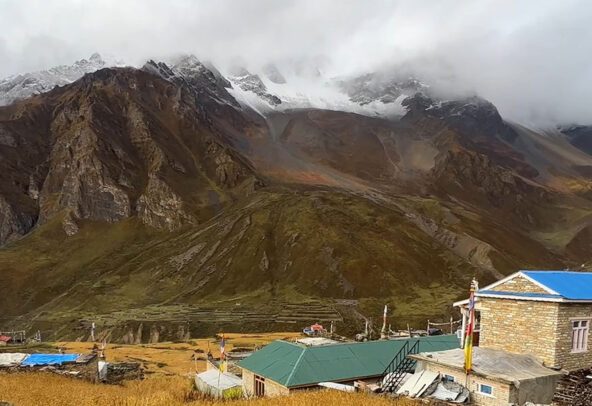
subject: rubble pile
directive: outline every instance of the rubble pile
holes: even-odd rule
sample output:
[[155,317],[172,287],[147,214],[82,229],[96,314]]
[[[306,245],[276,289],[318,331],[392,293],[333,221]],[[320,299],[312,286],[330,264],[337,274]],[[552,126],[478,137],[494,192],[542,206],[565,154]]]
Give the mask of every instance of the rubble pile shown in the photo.
[[592,375],[592,369],[584,369],[572,372],[571,372],[563,377],[559,382],[557,386],[553,400],[553,404],[557,406],[586,406],[592,404],[592,379],[588,378]]

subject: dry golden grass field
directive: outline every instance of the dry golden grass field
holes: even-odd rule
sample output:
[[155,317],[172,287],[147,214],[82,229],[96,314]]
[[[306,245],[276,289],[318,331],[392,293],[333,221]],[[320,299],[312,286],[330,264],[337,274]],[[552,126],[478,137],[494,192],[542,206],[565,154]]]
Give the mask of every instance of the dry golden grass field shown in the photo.
[[[109,405],[136,406],[217,405],[222,403],[203,398],[193,390],[192,375],[196,368],[199,372],[205,370],[205,360],[200,360],[196,363],[192,360],[196,350],[205,352],[209,349],[215,356],[219,354],[218,340],[212,339],[195,339],[185,343],[164,343],[140,345],[127,345],[111,344],[106,347],[107,361],[133,361],[142,362],[147,372],[147,379],[140,381],[130,381],[121,386],[97,384],[49,373],[0,373],[0,402],[5,401],[16,406],[43,405],[60,406]],[[235,406],[251,405],[256,406],[278,405],[287,406],[305,405],[310,406],[317,405],[330,406],[335,405],[410,406],[416,403],[404,400],[396,401],[381,397],[362,394],[348,394],[340,392],[323,390],[299,393],[288,397],[273,399],[259,399],[248,401],[225,401],[228,405]],[[300,335],[296,333],[267,333],[263,334],[225,334],[227,351],[237,347],[251,347],[263,345],[277,339],[294,339]],[[63,347],[68,352],[86,352],[91,349],[93,343],[79,342],[55,343],[56,347]]]
[[[219,341],[213,338],[205,338],[201,339],[194,339],[181,343],[164,343],[137,345],[109,344],[104,352],[108,361],[115,362],[130,361],[141,362],[148,374],[183,375],[196,371],[200,372],[206,369],[204,355],[209,349],[215,357],[219,355]],[[275,340],[280,339],[292,340],[301,336],[299,333],[289,332],[287,333],[238,334],[225,334],[226,351],[230,351],[236,347],[252,348],[265,345]],[[89,342],[60,342],[55,345],[61,347],[68,353],[80,353],[89,352],[94,344]],[[196,351],[199,358],[196,365],[193,359]]]
[[48,405],[55,406],[112,406],[167,406],[190,405],[219,405],[223,403],[229,406],[297,406],[302,405],[313,406],[317,405],[330,406],[360,405],[377,406],[410,406],[415,404],[407,400],[395,401],[383,397],[361,394],[350,394],[334,391],[311,391],[274,399],[258,399],[250,401],[230,401],[218,402],[202,399],[192,390],[190,378],[178,376],[154,376],[142,381],[129,382],[122,386],[104,385],[94,384],[48,373],[32,373],[30,374],[20,374],[0,375],[0,400],[11,402],[16,406]]

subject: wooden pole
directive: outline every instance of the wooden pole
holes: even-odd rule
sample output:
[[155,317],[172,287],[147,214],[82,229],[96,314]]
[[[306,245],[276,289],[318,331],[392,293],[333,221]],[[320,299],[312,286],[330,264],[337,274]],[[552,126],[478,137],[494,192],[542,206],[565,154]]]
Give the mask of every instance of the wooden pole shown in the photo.
[[461,348],[465,349],[464,348],[464,345],[466,333],[466,327],[467,321],[466,310],[462,307],[460,308],[462,316],[461,333]]

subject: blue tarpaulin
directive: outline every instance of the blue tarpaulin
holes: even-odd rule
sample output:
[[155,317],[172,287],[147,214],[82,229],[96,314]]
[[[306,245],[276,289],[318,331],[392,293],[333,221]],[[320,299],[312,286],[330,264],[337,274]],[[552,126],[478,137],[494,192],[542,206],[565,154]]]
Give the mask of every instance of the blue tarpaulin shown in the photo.
[[23,366],[28,366],[51,365],[60,365],[67,362],[75,362],[79,355],[80,354],[31,354],[20,364]]

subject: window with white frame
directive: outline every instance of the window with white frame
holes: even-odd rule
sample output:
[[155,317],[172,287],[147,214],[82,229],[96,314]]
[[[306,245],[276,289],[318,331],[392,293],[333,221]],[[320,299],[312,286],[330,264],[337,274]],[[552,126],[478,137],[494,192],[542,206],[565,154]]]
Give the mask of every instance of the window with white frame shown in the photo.
[[583,352],[587,351],[588,340],[589,326],[589,320],[572,320],[572,352]]
[[493,388],[491,385],[481,384],[477,384],[477,392],[484,395],[489,396],[493,396]]

